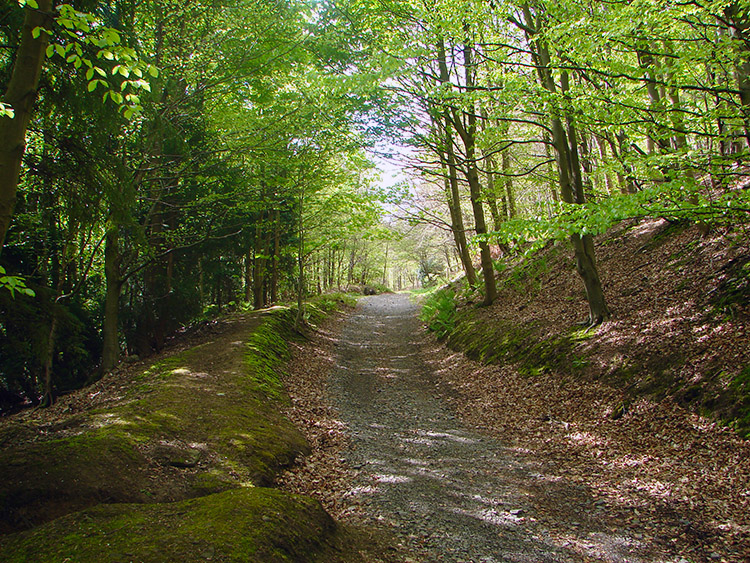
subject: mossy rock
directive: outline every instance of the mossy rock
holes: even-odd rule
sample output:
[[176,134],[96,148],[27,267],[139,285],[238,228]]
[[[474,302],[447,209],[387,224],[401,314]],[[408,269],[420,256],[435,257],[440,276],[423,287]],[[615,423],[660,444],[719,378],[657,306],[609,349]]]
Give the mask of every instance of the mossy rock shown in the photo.
[[141,487],[146,480],[147,460],[137,449],[133,439],[125,433],[107,429],[90,435],[82,435],[44,442],[36,442],[3,451],[0,455],[0,481],[3,485],[0,491],[0,533],[26,528],[76,510],[102,502],[139,502],[148,500]]
[[302,434],[281,414],[285,401],[277,372],[287,355],[288,309],[264,314],[260,323],[244,318],[232,331],[205,344],[153,364],[112,405],[78,414],[30,441],[26,429],[7,425],[2,429],[0,459],[0,533],[23,530],[72,511],[104,502],[128,503],[177,501],[241,487],[271,484],[279,470],[309,449]]
[[244,488],[175,503],[155,504],[105,504],[63,517],[32,530],[4,537],[0,551],[0,560],[9,563],[75,561],[79,563],[117,562],[210,561],[260,563],[319,561],[338,561],[337,526],[317,501],[264,488]]

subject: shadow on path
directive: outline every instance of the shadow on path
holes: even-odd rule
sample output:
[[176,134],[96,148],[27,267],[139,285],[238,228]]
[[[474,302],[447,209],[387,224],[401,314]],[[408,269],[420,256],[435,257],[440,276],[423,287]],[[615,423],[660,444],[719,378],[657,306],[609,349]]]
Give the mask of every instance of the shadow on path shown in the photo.
[[[337,350],[337,360],[328,386],[331,396],[352,437],[353,446],[347,461],[359,471],[358,481],[349,493],[371,520],[392,528],[414,552],[423,556],[425,561],[479,562],[554,562],[603,561],[637,563],[666,560],[650,555],[651,548],[638,539],[608,529],[601,517],[603,510],[580,485],[540,473],[539,465],[461,423],[438,398],[419,352],[419,324],[416,307],[406,295],[383,295],[363,299],[344,327]],[[567,501],[553,515],[536,513],[536,497],[549,494]]]

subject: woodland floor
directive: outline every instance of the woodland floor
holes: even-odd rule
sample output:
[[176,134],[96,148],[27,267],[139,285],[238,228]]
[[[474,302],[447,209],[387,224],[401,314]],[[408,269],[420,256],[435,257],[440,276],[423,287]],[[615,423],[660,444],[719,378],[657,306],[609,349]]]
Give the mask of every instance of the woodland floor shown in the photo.
[[[380,527],[394,533],[393,552],[382,555],[382,561],[580,561],[747,562],[750,558],[750,444],[722,425],[692,412],[675,381],[703,382],[704,395],[719,389],[722,370],[748,365],[747,303],[736,303],[718,320],[710,300],[727,281],[733,265],[743,262],[742,250],[689,229],[660,239],[667,225],[656,221],[630,225],[597,249],[614,317],[575,349],[589,360],[577,378],[552,371],[531,376],[521,375],[514,365],[483,365],[452,351],[421,330],[406,296],[367,298],[343,325],[332,324],[320,331],[311,345],[298,347],[286,382],[295,406],[290,415],[306,433],[314,454],[282,479],[286,488],[315,496],[340,520]],[[564,333],[586,314],[573,268],[560,272],[567,253],[558,253],[532,280],[535,287],[505,287],[497,305],[480,311],[481,323],[496,323],[511,318],[520,323],[533,321],[549,334]],[[660,358],[673,366],[672,390],[628,395],[605,377],[616,361],[624,357],[634,365],[651,366]],[[628,384],[648,388],[648,369]],[[624,404],[628,406],[622,416],[613,416]]]
[[[483,365],[451,350],[424,331],[416,317],[417,307],[405,295],[364,298],[354,312],[325,322],[307,344],[289,343],[295,352],[284,381],[293,401],[287,416],[305,433],[313,453],[277,479],[284,489],[313,496],[339,521],[370,532],[379,548],[366,539],[346,545],[367,562],[468,561],[586,561],[697,563],[750,561],[750,443],[712,419],[696,414],[711,401],[721,415],[728,378],[750,364],[750,341],[747,337],[748,301],[741,288],[748,251],[719,232],[706,236],[694,228],[676,228],[659,221],[625,223],[596,247],[613,319],[575,344],[574,353],[584,360],[575,375],[551,369],[524,376],[515,364]],[[238,344],[258,323],[251,314],[203,328],[205,334],[183,335],[165,357],[125,367],[93,386],[62,398],[50,409],[23,412],[1,420],[2,443],[25,449],[92,430],[91,418],[105,408],[130,413],[128,405],[155,399],[163,383],[140,378],[148,366],[200,344],[186,369],[170,369],[169,386],[206,387],[207,373],[217,386],[244,356]],[[568,333],[586,314],[584,297],[567,249],[553,247],[525,267],[525,276],[505,276],[496,306],[478,309],[466,294],[464,308],[486,330],[510,322],[534,327],[536,339]],[[173,464],[174,446],[190,441],[176,434],[166,458],[163,435],[137,445],[146,491],[169,500],[201,472],[212,469],[222,458],[209,452],[188,464]],[[215,429],[216,416],[237,406],[237,399],[221,389],[204,408]],[[39,473],[39,483],[48,483],[44,464],[29,456],[29,473]],[[102,486],[112,485],[112,467],[101,467]],[[633,368],[627,381],[617,374],[623,365]],[[74,529],[84,521],[74,515],[64,520]],[[187,542],[190,553],[200,561],[204,553]],[[179,413],[188,421],[197,419],[193,410]],[[48,527],[31,537],[38,546]],[[123,491],[139,495],[140,485]],[[181,394],[187,400],[198,396],[192,391]],[[50,536],[50,554],[59,542]]]

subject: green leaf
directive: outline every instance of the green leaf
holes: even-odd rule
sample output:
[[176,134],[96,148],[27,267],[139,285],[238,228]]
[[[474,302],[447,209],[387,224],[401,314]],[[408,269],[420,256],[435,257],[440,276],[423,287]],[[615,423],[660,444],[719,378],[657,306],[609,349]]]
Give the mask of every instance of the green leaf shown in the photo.
[[90,81],[88,84],[88,92],[92,92],[96,89],[98,81],[99,80],[90,80]]
[[[0,102],[0,117],[6,117],[12,119],[14,118],[14,109],[10,105]],[[0,273],[4,273],[4,270],[0,272]]]

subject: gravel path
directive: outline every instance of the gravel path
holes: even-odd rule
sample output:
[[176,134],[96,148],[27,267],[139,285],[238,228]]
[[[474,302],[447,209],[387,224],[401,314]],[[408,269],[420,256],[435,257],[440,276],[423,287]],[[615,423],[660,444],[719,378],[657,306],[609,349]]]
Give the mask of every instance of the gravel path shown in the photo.
[[[668,561],[658,556],[639,537],[608,528],[603,517],[607,508],[594,501],[581,487],[556,476],[541,474],[538,464],[524,459],[522,453],[505,448],[497,441],[464,425],[439,398],[435,383],[419,353],[420,324],[416,317],[417,307],[404,295],[384,295],[363,299],[343,328],[328,388],[333,403],[349,431],[352,448],[345,454],[347,463],[358,471],[349,496],[373,523],[391,528],[413,552],[427,561],[477,562],[545,562],[602,561],[625,562]],[[540,498],[554,490],[554,499],[565,499],[565,506],[551,506]]]

